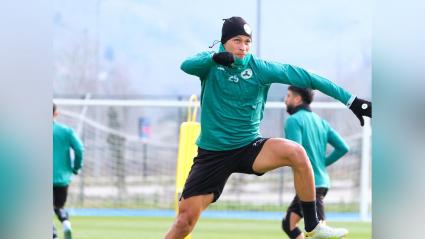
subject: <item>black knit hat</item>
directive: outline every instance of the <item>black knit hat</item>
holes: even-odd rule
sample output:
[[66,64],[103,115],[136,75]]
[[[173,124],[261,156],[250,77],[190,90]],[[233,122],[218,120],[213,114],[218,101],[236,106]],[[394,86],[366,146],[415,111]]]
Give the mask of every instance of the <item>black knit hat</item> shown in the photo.
[[239,17],[232,17],[227,19],[223,19],[224,21],[222,29],[221,43],[224,44],[230,39],[238,35],[243,35],[247,36],[251,38],[252,31],[250,26],[248,24],[243,18]]

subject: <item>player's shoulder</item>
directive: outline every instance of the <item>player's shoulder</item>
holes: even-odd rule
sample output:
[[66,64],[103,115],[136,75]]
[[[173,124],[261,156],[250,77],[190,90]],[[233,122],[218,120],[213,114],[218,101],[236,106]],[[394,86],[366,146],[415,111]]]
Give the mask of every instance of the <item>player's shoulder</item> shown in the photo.
[[68,128],[67,127],[65,124],[57,122],[56,120],[53,124],[55,129],[60,129],[60,130]]
[[310,111],[311,117],[315,118],[317,121],[326,122],[326,120],[324,119],[316,113],[311,111],[311,113]]
[[315,113],[315,117],[317,117],[317,121],[321,123],[324,128],[327,129],[331,128],[330,123],[325,119],[316,114]]
[[278,64],[278,62],[276,62],[260,58],[253,54],[251,56],[250,63],[261,69],[265,68],[270,67],[270,65]]
[[254,54],[251,54],[251,58],[250,60],[258,63],[269,64],[282,64],[282,63],[277,61],[261,58]]
[[297,113],[290,115],[286,120],[286,124],[298,124],[302,122],[302,116],[301,114],[297,114],[298,112]]
[[298,110],[293,114],[289,117],[295,118],[293,119],[297,119],[299,120],[306,117],[311,116],[315,113],[314,112],[307,110],[303,109],[299,109],[301,110]]
[[216,52],[212,51],[200,51],[201,52],[197,52],[195,55],[189,56],[189,58],[196,57],[210,57]]
[[287,119],[287,123],[292,124],[297,124],[300,126],[304,126],[312,124],[312,122],[316,122],[321,119],[316,117],[313,112],[307,110],[301,109],[296,112],[288,117]]
[[290,70],[296,68],[297,68],[297,66],[290,64],[284,61],[281,61],[266,59],[256,57],[258,56],[252,55],[252,62],[253,62],[258,66],[259,66],[264,69],[268,69],[275,70],[277,69],[282,70]]
[[55,126],[54,129],[56,131],[66,133],[72,133],[73,131],[73,129],[67,125],[66,125],[62,123],[55,122],[54,125]]

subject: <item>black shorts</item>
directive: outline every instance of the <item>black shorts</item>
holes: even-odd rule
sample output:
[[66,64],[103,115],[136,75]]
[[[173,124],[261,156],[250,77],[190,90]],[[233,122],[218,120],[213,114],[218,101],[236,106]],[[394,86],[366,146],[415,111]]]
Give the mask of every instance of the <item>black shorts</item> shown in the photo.
[[233,173],[255,174],[259,176],[263,175],[265,173],[257,173],[253,171],[252,167],[255,159],[261,150],[268,138],[259,138],[244,147],[231,150],[221,151],[212,151],[198,148],[198,155],[194,158],[194,162],[187,179],[181,197],[186,199],[192,196],[204,195],[212,193],[214,194],[213,202],[217,201],[221,194],[228,178]]
[[53,202],[54,208],[63,208],[65,205],[67,197],[68,191],[68,186],[53,186]]
[[[326,195],[328,191],[328,188],[316,188],[316,203],[317,215],[320,221],[321,220],[325,220],[324,204],[323,200]],[[303,212],[301,206],[300,200],[299,199],[296,195],[288,208],[287,213],[288,215],[291,211],[297,214],[301,217],[303,217]]]

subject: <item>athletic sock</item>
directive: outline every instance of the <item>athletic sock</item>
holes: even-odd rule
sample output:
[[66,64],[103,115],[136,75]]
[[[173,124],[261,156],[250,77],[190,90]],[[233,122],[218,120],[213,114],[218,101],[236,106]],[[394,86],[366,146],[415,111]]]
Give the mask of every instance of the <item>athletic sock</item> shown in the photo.
[[63,231],[71,231],[71,224],[69,220],[65,220],[65,222],[64,220],[62,224],[63,228]]
[[304,216],[305,230],[308,232],[312,231],[318,224],[319,222],[319,220],[317,216],[316,205],[316,201],[306,202],[301,201],[301,204]]
[[54,210],[54,211],[56,215],[59,220],[60,221],[62,222],[69,219],[69,215],[67,211],[63,208],[57,208],[55,209]]

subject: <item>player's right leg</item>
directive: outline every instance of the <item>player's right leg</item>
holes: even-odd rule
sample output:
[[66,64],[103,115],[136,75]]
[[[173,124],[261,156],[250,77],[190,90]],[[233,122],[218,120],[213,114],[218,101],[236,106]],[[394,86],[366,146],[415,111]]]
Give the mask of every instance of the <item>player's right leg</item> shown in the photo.
[[192,231],[202,211],[206,209],[208,205],[219,199],[227,180],[233,171],[238,161],[236,160],[232,160],[233,151],[211,151],[200,148],[198,150],[198,154],[195,158],[184,187],[179,205],[179,209],[178,214],[171,228],[165,236],[166,239],[182,239]]
[[214,197],[212,193],[211,194],[205,195],[193,196],[186,199],[182,199],[179,204],[179,209],[178,214],[173,224],[168,232],[165,237],[165,239],[182,239],[186,236],[192,231],[196,224],[203,210],[205,210],[212,201],[213,201]]
[[54,211],[57,217],[62,224],[64,236],[64,239],[72,239],[72,233],[71,224],[69,220],[69,215],[65,208],[64,207],[66,202],[68,190],[68,186],[54,186],[53,189],[53,197]]

